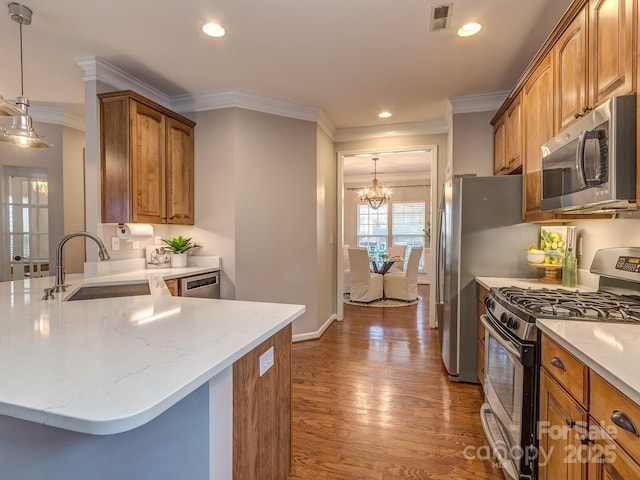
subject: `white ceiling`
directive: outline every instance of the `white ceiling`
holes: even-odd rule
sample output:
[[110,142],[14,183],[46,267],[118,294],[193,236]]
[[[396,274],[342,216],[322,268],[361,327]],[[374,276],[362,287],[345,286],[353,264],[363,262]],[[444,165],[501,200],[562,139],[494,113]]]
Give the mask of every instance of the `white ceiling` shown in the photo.
[[[34,12],[32,25],[24,27],[25,94],[35,106],[58,108],[69,114],[83,114],[83,72],[73,59],[96,55],[171,97],[184,94],[201,95],[230,89],[320,109],[337,129],[421,122],[443,122],[449,98],[510,90],[571,0],[454,0],[450,28],[440,32],[429,32],[430,7],[444,2],[424,0],[280,0],[260,1],[238,0],[116,0],[98,1],[76,0],[24,0]],[[0,92],[7,99],[19,95],[19,26],[9,18],[5,1],[0,10],[0,45],[4,46]],[[222,23],[228,32],[222,39],[207,38],[199,29],[207,20]],[[466,38],[456,36],[457,28],[468,21],[477,21],[485,26],[477,36]],[[395,114],[387,120],[378,119],[377,113],[385,108]]]

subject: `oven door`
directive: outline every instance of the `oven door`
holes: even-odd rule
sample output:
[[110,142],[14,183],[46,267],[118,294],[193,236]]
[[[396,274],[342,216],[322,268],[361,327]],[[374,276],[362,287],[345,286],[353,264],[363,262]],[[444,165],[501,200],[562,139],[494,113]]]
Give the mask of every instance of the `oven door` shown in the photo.
[[499,462],[507,478],[518,480],[527,477],[520,476],[523,469],[522,455],[524,451],[522,418],[523,404],[526,373],[522,355],[522,344],[511,338],[501,331],[501,327],[492,322],[490,315],[482,315],[481,320],[485,328],[485,370],[484,389],[486,402],[481,411],[482,423],[495,457]]

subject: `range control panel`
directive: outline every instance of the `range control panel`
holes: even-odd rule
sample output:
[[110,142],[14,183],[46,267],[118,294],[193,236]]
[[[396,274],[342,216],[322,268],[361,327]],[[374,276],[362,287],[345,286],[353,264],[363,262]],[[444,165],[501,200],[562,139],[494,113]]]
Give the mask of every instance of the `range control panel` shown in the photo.
[[615,268],[619,270],[630,272],[639,273],[640,271],[640,257],[620,256],[616,264]]

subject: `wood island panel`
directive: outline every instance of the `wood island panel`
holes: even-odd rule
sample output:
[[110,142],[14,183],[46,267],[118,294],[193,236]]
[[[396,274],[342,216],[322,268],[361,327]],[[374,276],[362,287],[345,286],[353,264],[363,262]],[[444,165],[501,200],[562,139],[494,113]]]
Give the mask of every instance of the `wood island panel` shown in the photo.
[[[292,329],[290,324],[233,364],[233,476],[234,480],[286,480],[289,474],[291,463],[291,347]],[[259,357],[267,351],[270,347],[274,347],[274,364],[261,378],[259,374]]]

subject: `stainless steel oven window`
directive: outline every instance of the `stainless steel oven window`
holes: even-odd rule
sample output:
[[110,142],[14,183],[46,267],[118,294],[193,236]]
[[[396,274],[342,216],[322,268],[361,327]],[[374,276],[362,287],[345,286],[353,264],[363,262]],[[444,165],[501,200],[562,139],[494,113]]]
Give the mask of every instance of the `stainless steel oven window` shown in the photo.
[[485,380],[484,389],[487,401],[494,415],[502,427],[507,438],[503,439],[512,447],[520,446],[522,432],[521,427],[524,384],[524,367],[517,349],[508,338],[505,337],[487,321],[485,328]]
[[489,336],[489,344],[488,364],[485,368],[497,397],[510,420],[514,421],[515,396],[516,394],[514,386],[516,373],[516,369],[512,363],[504,347],[501,346],[493,336]]

